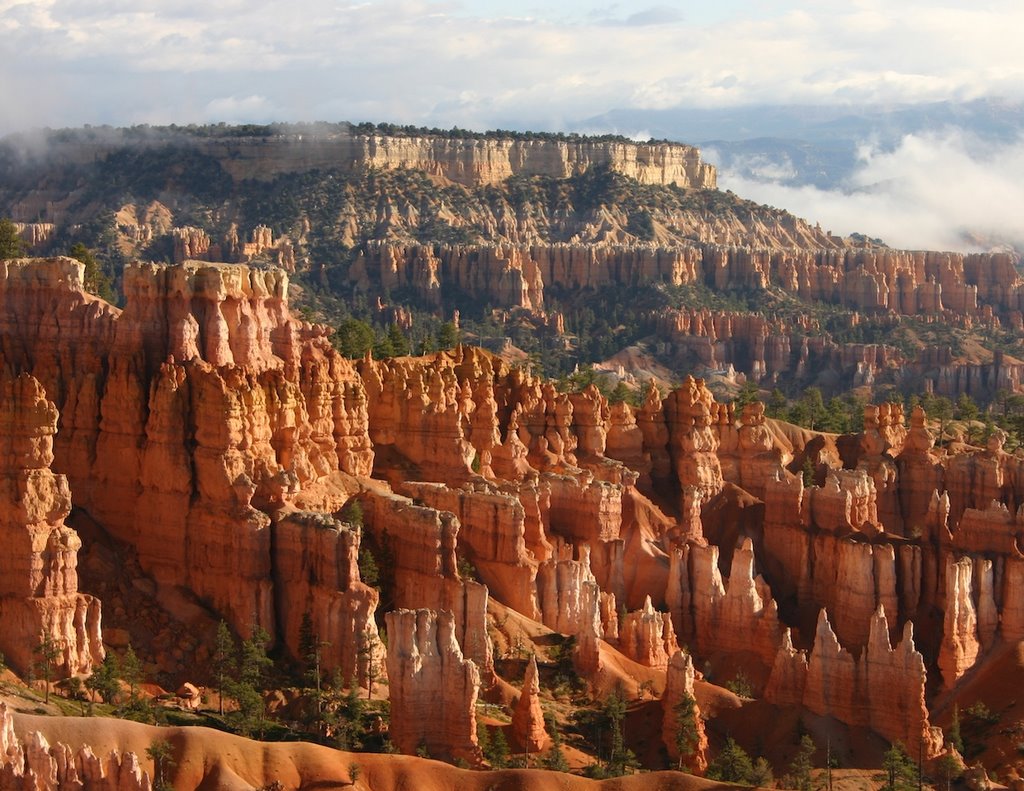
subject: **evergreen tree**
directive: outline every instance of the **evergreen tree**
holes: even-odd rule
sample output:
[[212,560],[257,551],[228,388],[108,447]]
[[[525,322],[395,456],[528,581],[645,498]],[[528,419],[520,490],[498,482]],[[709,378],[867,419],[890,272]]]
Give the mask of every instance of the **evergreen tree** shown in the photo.
[[50,634],[41,630],[38,643],[34,650],[37,657],[36,667],[41,674],[45,683],[44,694],[44,702],[49,703],[50,683],[57,668],[57,662],[60,657],[60,647]]
[[751,784],[757,787],[767,788],[772,786],[774,782],[774,777],[771,765],[764,757],[758,757],[753,764],[752,772],[750,780]]
[[111,282],[101,267],[99,262],[94,255],[82,242],[73,245],[69,251],[68,255],[84,264],[84,286],[86,290],[99,296],[110,303],[115,302],[116,296]]
[[389,325],[385,338],[387,344],[390,349],[390,356],[407,356],[410,352],[410,347],[409,342],[402,330],[395,322]]
[[725,747],[708,767],[706,775],[709,779],[725,782],[749,784],[753,775],[754,769],[749,755],[737,744],[733,738],[729,737],[726,742]]
[[146,750],[147,756],[153,761],[154,767],[153,791],[173,791],[174,786],[170,781],[168,775],[176,765],[170,743],[164,739],[160,739],[153,742]]
[[81,679],[76,676],[71,676],[66,681],[68,697],[73,700],[78,700],[81,708],[81,716],[87,716],[86,706],[87,702],[84,685]]
[[785,396],[779,388],[774,388],[770,396],[766,408],[766,415],[771,418],[782,419],[786,418],[786,413],[788,406],[788,402]]
[[953,715],[949,731],[948,738],[949,742],[959,753],[963,754],[964,749],[964,745],[961,733],[961,725],[958,704],[954,703]]
[[438,349],[443,350],[451,349],[458,345],[459,341],[460,333],[453,321],[443,322],[439,328],[436,335],[436,344]]
[[804,423],[808,428],[813,430],[820,427],[821,422],[825,416],[826,411],[821,390],[816,387],[810,387],[805,390],[797,406],[801,408],[804,415]]
[[696,721],[696,701],[692,695],[684,694],[674,708],[674,712],[676,719],[675,746],[678,754],[678,770],[682,772],[687,761],[692,757],[697,746],[699,737]]
[[500,769],[506,767],[508,763],[509,755],[509,749],[506,737],[502,728],[496,728],[488,740],[486,749],[483,754],[493,769]]
[[961,393],[956,402],[956,411],[959,418],[963,420],[972,421],[978,418],[980,412],[978,406],[969,395],[965,393]]
[[112,652],[108,652],[101,664],[93,668],[92,674],[86,681],[86,686],[90,691],[99,695],[102,701],[108,704],[115,704],[120,694],[120,671],[118,659]]
[[134,702],[137,696],[138,686],[142,679],[142,665],[130,643],[129,644],[120,663],[121,678],[129,685],[129,701]]
[[747,380],[741,387],[736,397],[733,402],[737,418],[745,406],[758,400],[759,394],[759,389],[757,383],[752,380]]
[[793,787],[798,791],[813,791],[811,772],[813,766],[813,758],[816,748],[813,740],[808,734],[802,736],[797,754],[790,766],[790,775],[793,781]]
[[350,317],[341,322],[332,338],[333,343],[340,353],[346,357],[354,359],[365,357],[366,353],[374,347],[376,337],[372,326],[363,321]]
[[963,765],[957,757],[952,752],[946,752],[937,759],[937,766],[944,782],[945,788],[949,791],[954,780],[958,779],[963,774]]
[[26,245],[18,233],[13,222],[10,219],[4,218],[0,220],[0,260],[10,259],[22,257],[27,254]]
[[265,646],[269,639],[269,635],[262,627],[254,625],[251,636],[242,643],[239,651],[237,667],[237,677],[228,683],[228,693],[238,703],[238,711],[235,717],[236,724],[243,735],[249,736],[256,732],[262,733],[265,713],[262,694],[266,687],[267,675],[272,663],[267,655]]
[[883,787],[883,791],[912,791],[917,788],[917,767],[910,759],[902,745],[897,742],[892,744],[883,757],[882,767],[886,773]]
[[556,720],[549,712],[544,714],[545,727],[551,741],[551,746],[546,755],[541,761],[541,767],[552,771],[569,772],[568,762],[562,749],[562,736]]
[[933,396],[921,401],[929,418],[938,420],[940,425],[939,430],[939,441],[945,435],[950,421],[954,418],[954,407],[950,399],[944,396]]
[[212,661],[214,678],[218,695],[219,709],[219,715],[224,716],[224,697],[226,693],[226,686],[228,679],[234,671],[234,665],[235,643],[228,626],[222,619],[218,625]]
[[803,484],[805,488],[815,485],[815,479],[816,471],[814,463],[811,457],[807,456],[805,459],[802,470],[802,476]]
[[625,747],[624,734],[624,721],[626,710],[626,700],[620,689],[616,688],[605,700],[603,708],[603,713],[609,725],[611,737],[611,743],[607,765],[610,774],[618,776],[624,774],[630,759],[628,752]]

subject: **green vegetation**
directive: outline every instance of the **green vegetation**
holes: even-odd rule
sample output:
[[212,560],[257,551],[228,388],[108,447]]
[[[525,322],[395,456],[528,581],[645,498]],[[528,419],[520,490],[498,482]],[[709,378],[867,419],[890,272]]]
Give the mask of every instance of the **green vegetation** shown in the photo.
[[146,750],[146,754],[154,763],[153,791],[172,791],[173,785],[170,781],[169,775],[176,765],[176,761],[173,755],[173,750],[169,742],[163,738],[154,741]]
[[34,651],[37,657],[36,668],[41,675],[45,686],[45,702],[49,704],[50,692],[50,685],[56,666],[57,661],[60,657],[60,647],[48,632],[42,631]]
[[754,767],[749,755],[729,736],[721,752],[709,765],[705,777],[723,782],[749,785],[753,782]]
[[10,219],[2,218],[0,221],[0,260],[16,258],[26,255],[26,245],[18,233],[14,224]]
[[983,701],[976,701],[963,712],[962,720],[959,716],[956,723],[963,747],[961,752],[964,758],[969,761],[975,759],[985,751],[992,730],[998,723],[1001,718],[997,712],[993,712]]
[[120,694],[120,672],[118,659],[113,652],[108,652],[100,665],[93,668],[93,673],[85,682],[86,687],[92,692],[98,695],[104,703],[115,704]]
[[674,712],[676,719],[675,746],[678,756],[678,770],[682,771],[697,748],[699,736],[695,720],[697,711],[696,701],[692,695],[684,694],[674,708]]
[[753,688],[748,678],[742,670],[738,670],[733,678],[725,683],[725,687],[734,694],[740,697],[749,698],[753,698]]
[[84,264],[85,268],[84,275],[84,286],[86,290],[97,295],[111,303],[116,304],[117,297],[110,279],[103,269],[95,255],[81,242],[76,242],[69,250],[68,255]]
[[789,773],[790,780],[786,785],[798,791],[814,791],[811,773],[813,766],[813,758],[816,748],[813,739],[805,733],[801,738],[797,754],[790,766]]
[[882,767],[884,771],[882,791],[911,791],[918,788],[918,767],[908,756],[902,744],[898,742],[892,744],[883,757]]

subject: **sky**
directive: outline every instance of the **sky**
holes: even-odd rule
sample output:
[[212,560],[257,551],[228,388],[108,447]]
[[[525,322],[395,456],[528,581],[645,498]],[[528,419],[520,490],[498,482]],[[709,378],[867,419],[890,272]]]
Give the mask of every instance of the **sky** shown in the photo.
[[[931,0],[699,0],[599,3],[576,0],[542,4],[536,0],[367,0],[0,0],[0,95],[5,98],[0,134],[33,128],[107,124],[303,121],[383,121],[442,127],[601,131],[643,135],[642,128],[592,129],[583,120],[614,110],[735,107],[777,104],[892,104],[995,97],[1024,99],[1024,48],[1018,44],[1024,25],[1024,4],[1017,0],[974,2]],[[902,175],[917,166],[922,176],[934,176],[935,158],[949,153],[998,178],[999,163],[978,159],[954,130],[937,130],[937,135],[903,142],[899,161],[866,155],[859,177],[871,181],[876,198],[891,180],[881,169],[889,165]],[[814,219],[829,198],[841,203],[845,193],[815,195],[775,192],[773,202]],[[833,229],[842,234],[856,229],[861,215],[847,214]],[[720,182],[742,194],[744,185],[725,172]],[[930,244],[934,235],[909,236],[907,243]],[[1010,208],[1024,216],[1024,200],[1014,195]],[[891,195],[893,204],[926,195]]]
[[0,0],[0,92],[7,100],[0,133],[37,126],[225,121],[385,120],[406,123],[473,128],[509,125],[566,130],[581,119],[615,108],[708,107],[781,102],[898,102],[1020,94],[1024,85],[1024,50],[1016,39],[1024,26],[1024,4],[876,0],[798,2],[726,0],[649,3],[537,2],[386,0],[353,3],[339,0]]

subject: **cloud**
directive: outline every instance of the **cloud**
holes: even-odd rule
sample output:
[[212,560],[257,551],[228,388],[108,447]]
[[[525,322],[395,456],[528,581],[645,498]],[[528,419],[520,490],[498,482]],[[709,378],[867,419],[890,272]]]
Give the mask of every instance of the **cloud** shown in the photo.
[[[0,85],[17,81],[39,103],[25,116],[10,113],[0,120],[0,133],[38,122],[53,125],[170,120],[181,122],[206,120],[206,110],[223,97],[261,96],[287,120],[336,120],[371,111],[374,119],[445,126],[489,127],[515,120],[518,127],[564,128],[573,119],[593,116],[614,108],[653,108],[780,103],[923,101],[997,94],[1019,96],[1024,85],[1024,54],[1016,34],[1024,25],[1024,6],[1006,1],[977,4],[915,0],[899,3],[818,1],[757,3],[729,0],[715,14],[676,2],[656,4],[589,4],[578,0],[554,9],[523,3],[456,3],[407,0],[348,2],[333,0],[174,2],[159,0],[0,0],[0,29],[8,56],[0,61]],[[253,117],[235,120],[262,120],[266,106],[252,107]]]
[[[880,151],[869,143],[861,147],[861,163],[842,191],[786,186],[775,180],[785,173],[759,173],[757,178],[738,176],[735,171],[720,173],[719,186],[761,203],[782,207],[842,235],[858,232],[883,239],[888,245],[900,248],[975,251],[1006,244],[1024,251],[1024,235],[1019,218],[1024,214],[1024,137],[1006,144],[991,144],[955,128],[932,133],[905,136],[894,150]],[[738,163],[745,168],[758,163]]]
[[237,122],[242,121],[273,121],[281,111],[264,96],[256,95],[247,96],[234,96],[222,97],[211,100],[204,109],[204,114],[206,118],[212,121]]

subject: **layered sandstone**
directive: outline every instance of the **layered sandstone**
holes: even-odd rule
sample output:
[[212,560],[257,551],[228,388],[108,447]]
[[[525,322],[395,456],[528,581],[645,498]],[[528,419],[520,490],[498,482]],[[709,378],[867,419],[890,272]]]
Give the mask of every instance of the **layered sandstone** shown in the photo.
[[938,755],[944,745],[941,730],[930,725],[925,698],[927,675],[923,656],[914,647],[912,624],[908,623],[899,644],[892,649],[889,639],[889,626],[882,607],[872,616],[866,649],[858,660],[840,645],[824,610],[820,614],[812,650],[806,655],[793,649],[788,634],[781,648],[765,693],[765,699],[783,705],[799,704],[816,714],[832,717],[853,727],[868,727],[889,741],[920,746],[925,758]]
[[537,664],[535,655],[528,661],[520,695],[513,710],[511,726],[515,743],[524,752],[538,752],[544,749],[550,741],[545,727],[544,714],[539,698],[540,688]]
[[655,610],[648,595],[641,610],[628,613],[618,626],[619,650],[626,656],[642,665],[661,670],[667,669],[670,657],[678,651],[678,645],[669,613],[662,613]]
[[279,515],[274,524],[274,555],[276,611],[281,614],[280,629],[287,646],[301,646],[303,622],[308,623],[321,647],[320,664],[328,672],[339,672],[344,679],[354,679],[368,688],[371,678],[380,676],[384,666],[384,650],[373,618],[380,598],[379,592],[361,581],[358,566],[361,533],[358,528],[319,513],[292,511]]
[[424,747],[431,756],[465,760],[476,765],[481,757],[477,741],[475,709],[480,686],[480,674],[475,662],[464,657],[456,637],[454,619],[451,613],[422,610],[397,610],[386,614],[388,637],[387,663],[391,712],[390,740],[402,753],[413,754]]
[[633,143],[582,138],[578,140],[518,140],[503,138],[456,138],[444,136],[392,136],[376,133],[364,134],[352,128],[328,134],[279,135],[265,138],[205,138],[194,141],[194,147],[215,158],[234,179],[269,179],[281,173],[333,168],[347,170],[359,168],[420,170],[465,185],[497,184],[514,175],[541,175],[562,178],[583,172],[592,166],[606,166],[643,183],[713,188],[716,180],[715,168],[702,162],[697,148],[671,143]]
[[114,750],[104,757],[96,756],[88,744],[76,750],[61,742],[51,746],[41,732],[31,731],[23,741],[16,735],[13,717],[6,704],[0,701],[0,789],[7,791],[71,791],[76,788],[85,791],[149,791],[152,787],[150,775],[142,769],[138,756],[133,752],[121,752]]
[[[671,657],[668,664],[666,686],[661,700],[663,711],[662,739],[671,759],[692,773],[699,774],[703,773],[707,767],[708,742],[703,719],[694,695],[695,673],[691,656],[684,652],[677,650]],[[693,738],[688,755],[680,755],[677,736],[681,728],[688,726],[680,720],[680,705],[685,697],[689,697],[693,702],[690,726],[693,730]]]
[[777,607],[769,587],[762,577],[754,573],[755,560],[752,542],[746,538],[733,552],[731,572],[726,585],[719,569],[719,550],[717,546],[692,545],[674,550],[666,596],[676,631],[685,640],[692,639],[700,652],[756,656],[769,668],[774,660],[782,637]]
[[388,568],[384,570],[391,582],[395,606],[402,608],[426,608],[451,614],[456,631],[456,637],[466,657],[474,661],[488,684],[493,668],[492,644],[487,631],[487,606],[489,595],[488,586],[461,576],[457,554],[458,537],[461,526],[454,514],[415,504],[412,500],[384,490],[371,490],[366,498],[365,519],[377,545],[388,559]]
[[53,437],[57,429],[58,413],[37,380],[26,373],[15,378],[5,373],[0,379],[0,543],[4,548],[0,578],[0,650],[13,667],[26,674],[34,667],[40,645],[45,641],[55,649],[57,672],[64,675],[87,673],[105,657],[101,637],[101,602],[78,591],[78,551],[82,545],[77,533],[63,523],[71,508],[71,495],[65,475],[56,475],[49,469],[53,461]]
[[189,263],[175,268],[138,263],[125,269],[126,308],[121,312],[82,292],[83,265],[69,259],[4,261],[0,300],[6,308],[0,334],[0,349],[13,370],[34,372],[60,411],[60,431],[54,444],[54,467],[69,476],[77,503],[114,536],[133,545],[145,570],[160,584],[183,585],[214,606],[240,633],[247,634],[254,622],[276,635],[271,512],[287,498],[331,511],[343,501],[330,477],[340,472],[368,474],[374,456],[366,430],[366,395],[353,367],[330,348],[325,329],[293,319],[287,309],[287,277],[279,271],[259,271],[240,266]]

